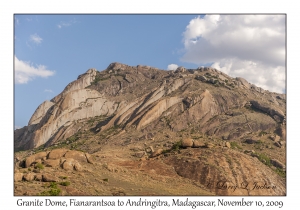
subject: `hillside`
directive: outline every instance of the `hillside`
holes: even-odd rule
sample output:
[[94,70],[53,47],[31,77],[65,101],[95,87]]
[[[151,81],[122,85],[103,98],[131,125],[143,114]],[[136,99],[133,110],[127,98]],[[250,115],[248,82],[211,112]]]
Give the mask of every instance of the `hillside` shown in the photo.
[[[29,121],[28,126],[15,130],[15,195],[39,195],[47,189],[59,191],[58,195],[271,195],[286,195],[285,165],[286,161],[286,94],[273,93],[249,83],[244,78],[233,78],[213,68],[203,67],[196,69],[187,69],[181,66],[175,71],[167,71],[147,66],[130,66],[118,63],[112,63],[103,72],[91,69],[66,86],[64,90],[50,101],[43,102],[36,110]],[[70,186],[64,186],[64,182],[69,182]],[[55,177],[47,179],[50,174]],[[54,188],[52,182],[58,183]]]

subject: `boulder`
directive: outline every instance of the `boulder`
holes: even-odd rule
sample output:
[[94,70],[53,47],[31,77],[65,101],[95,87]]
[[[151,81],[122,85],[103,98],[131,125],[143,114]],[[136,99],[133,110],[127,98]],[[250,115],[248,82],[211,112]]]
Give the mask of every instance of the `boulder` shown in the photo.
[[112,63],[107,67],[107,70],[125,70],[128,66],[128,65],[116,62]]
[[255,144],[259,142],[259,140],[252,138],[251,139],[247,139],[246,138],[245,143],[251,144]]
[[52,175],[48,174],[43,174],[42,176],[42,180],[45,182],[57,182],[58,180],[58,178]]
[[86,159],[88,163],[93,164],[94,164],[94,160],[93,156],[89,155],[91,154],[85,153]]
[[136,157],[141,158],[145,155],[145,152],[143,151],[139,152],[137,152],[133,155]]
[[231,144],[229,142],[225,142],[225,146],[229,148],[231,148]]
[[251,86],[245,79],[240,77],[236,77],[237,82],[238,80],[238,85],[241,86],[243,86],[247,88],[248,89],[252,88],[251,87]]
[[40,152],[38,153],[37,153],[33,156],[35,156],[35,160],[41,159],[46,157],[48,154],[48,152]]
[[82,171],[83,169],[81,165],[76,161],[74,164],[74,170],[78,171]]
[[278,142],[275,142],[274,145],[280,148],[283,146]]
[[185,68],[181,66],[179,67],[175,70],[175,73],[181,72],[180,73],[186,72],[186,68]]
[[145,149],[145,150],[147,153],[151,153],[155,151],[154,150],[152,146],[150,146]]
[[197,75],[195,79],[199,80],[203,82],[206,82],[208,79],[204,76],[203,75],[199,75],[198,77]]
[[205,147],[207,148],[211,148],[214,147],[214,144],[210,143],[205,143]]
[[15,182],[22,181],[23,177],[23,173],[14,173],[14,180]]
[[151,157],[156,157],[160,155],[160,153],[161,155],[164,150],[163,149],[159,149],[157,150],[153,152],[152,151]]
[[28,173],[24,175],[23,178],[25,181],[33,181],[35,177],[35,174],[33,173]]
[[27,168],[31,166],[31,164],[35,162],[35,155],[32,155],[28,157],[25,159],[25,168]]
[[52,159],[49,159],[44,161],[44,165],[47,167],[56,167],[60,165],[60,159],[54,159],[56,160]]
[[54,149],[56,150],[52,150],[48,155],[48,159],[58,159],[64,156],[64,154],[69,150],[63,149]]
[[204,147],[205,146],[204,142],[196,140],[193,141],[193,146],[191,147],[195,148]]
[[65,160],[62,164],[62,168],[66,170],[73,170],[74,168],[74,159],[69,158]]
[[184,139],[181,141],[182,145],[183,148],[192,147],[193,145],[193,139],[189,138],[185,138],[187,139]]
[[87,160],[86,156],[83,152],[72,150],[73,151],[69,151],[65,153],[64,157],[67,158],[71,158],[78,161],[83,162],[87,162]]
[[38,168],[36,168],[32,170],[34,171],[32,172],[36,173],[40,173],[41,170]]
[[273,166],[283,169],[285,169],[285,165],[276,159],[271,159],[270,162]]
[[36,174],[35,176],[35,180],[38,181],[42,181],[43,179],[43,175],[41,174]]
[[276,135],[275,134],[274,141],[277,142],[280,140],[280,136]]
[[42,159],[37,159],[36,158],[35,163],[42,163]]
[[256,86],[253,84],[252,84],[250,88],[253,90],[258,91],[256,92],[264,93],[265,92],[264,89],[261,88]]

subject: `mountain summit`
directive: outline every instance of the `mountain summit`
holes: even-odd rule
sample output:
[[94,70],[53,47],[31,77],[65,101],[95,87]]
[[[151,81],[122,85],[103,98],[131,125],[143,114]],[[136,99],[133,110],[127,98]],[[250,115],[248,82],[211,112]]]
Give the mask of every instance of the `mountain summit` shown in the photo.
[[[233,78],[213,68],[207,67],[200,67],[196,69],[187,69],[179,66],[175,71],[168,71],[148,66],[130,66],[119,63],[112,63],[104,70],[99,72],[95,69],[90,69],[68,85],[62,92],[51,100],[43,102],[33,114],[27,126],[20,129],[15,130],[14,139],[15,151],[48,151],[56,148],[77,149],[93,155],[116,152],[123,156],[123,161],[111,160],[120,167],[131,166],[136,169],[138,162],[133,158],[146,158],[141,162],[150,160],[161,161],[154,167],[163,168],[163,164],[174,168],[154,172],[153,176],[173,176],[173,171],[178,176],[191,180],[198,181],[208,192],[218,195],[285,195],[285,182],[283,177],[285,173],[286,111],[286,94],[273,93],[256,86],[239,77]],[[252,182],[253,177],[267,185],[276,185],[275,189],[252,190],[240,187],[234,191],[217,187],[220,180],[229,180],[239,185],[245,182]],[[151,161],[144,164],[144,170],[152,170]],[[210,190],[208,183],[216,187]],[[162,191],[167,195],[176,193]]]

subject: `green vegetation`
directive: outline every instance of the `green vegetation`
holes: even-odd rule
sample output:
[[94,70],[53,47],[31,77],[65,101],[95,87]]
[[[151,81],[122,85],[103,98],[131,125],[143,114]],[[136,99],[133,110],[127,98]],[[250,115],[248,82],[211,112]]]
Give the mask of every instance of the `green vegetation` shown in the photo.
[[101,180],[104,180],[102,181],[108,182],[108,178],[105,178]]
[[261,162],[270,167],[272,166],[270,159],[266,154],[258,154],[258,158]]
[[58,189],[57,183],[53,182],[51,182],[49,187],[50,189],[51,190],[41,192],[39,195],[44,196],[57,196],[61,193],[61,189],[59,187]]
[[171,150],[178,151],[181,147],[182,149],[182,143],[183,142],[179,141],[177,142],[172,146]]
[[236,142],[230,142],[230,145],[232,149],[238,148],[236,149],[242,149],[241,145],[240,147],[239,144]]
[[102,81],[110,79],[110,76],[106,77],[104,77],[101,75],[97,74],[93,82],[91,82],[91,85],[95,85],[100,81]]
[[182,147],[182,143],[183,142],[179,141],[177,142],[173,145],[171,149],[163,150],[162,154],[171,153],[169,152],[175,151],[179,151]]
[[120,126],[118,125],[111,127],[102,133],[100,134],[100,138],[104,139],[111,135],[114,135],[118,133]]
[[67,179],[69,177],[65,176],[59,176],[59,178],[63,179]]
[[42,163],[38,163],[34,166],[39,169],[44,169],[44,165]]
[[170,125],[170,121],[171,122],[169,118],[168,117],[164,117],[165,121],[166,121],[167,125]]
[[286,178],[286,171],[284,171],[284,170],[280,168],[276,168],[274,171],[280,176],[284,178]]
[[259,134],[260,137],[265,135],[268,134],[264,131],[261,131]]
[[36,148],[32,150],[36,153],[43,151],[44,151],[45,147],[45,144],[42,145],[37,148]]
[[[272,166],[271,161],[269,157],[265,154],[257,154],[257,158],[263,163],[269,167],[271,168],[273,165]],[[277,173],[280,176],[284,178],[286,178],[286,171],[280,168],[276,167],[276,168],[272,170]]]
[[69,186],[70,184],[70,182],[69,181],[66,181],[58,183],[63,186]]
[[202,134],[201,136],[192,136],[192,139],[198,139],[203,138]]

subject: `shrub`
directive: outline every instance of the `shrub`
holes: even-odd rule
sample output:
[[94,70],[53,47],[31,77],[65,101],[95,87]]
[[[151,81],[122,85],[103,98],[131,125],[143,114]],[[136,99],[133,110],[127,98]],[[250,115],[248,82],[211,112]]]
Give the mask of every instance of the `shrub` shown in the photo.
[[278,175],[284,178],[286,178],[286,171],[283,170],[279,168],[276,168],[275,171]]
[[44,169],[44,168],[43,164],[39,163],[38,162],[35,166],[35,167],[40,169]]
[[59,188],[55,189],[56,188],[52,188],[48,191],[44,191],[41,193],[40,194],[40,195],[45,196],[58,196],[60,194],[61,190]]
[[64,181],[66,182],[60,182],[60,185],[67,186],[71,185],[70,184],[70,182],[68,181]]
[[267,134],[265,131],[261,131],[259,134],[259,136],[263,136]]
[[231,148],[235,149],[233,148],[242,149],[242,147],[237,144],[239,143],[235,142],[230,142],[230,143]]
[[270,167],[273,165],[271,164],[270,159],[267,155],[263,154],[259,154],[258,157],[259,160],[266,165]]
[[177,142],[173,145],[171,150],[173,150],[177,151],[182,147],[182,143],[183,142],[179,141]]
[[53,182],[51,182],[49,186],[50,190],[41,192],[39,195],[46,196],[57,196],[61,193],[61,189],[57,187],[57,183]]

